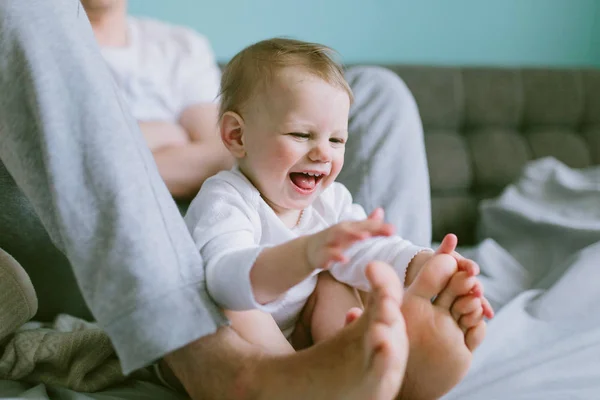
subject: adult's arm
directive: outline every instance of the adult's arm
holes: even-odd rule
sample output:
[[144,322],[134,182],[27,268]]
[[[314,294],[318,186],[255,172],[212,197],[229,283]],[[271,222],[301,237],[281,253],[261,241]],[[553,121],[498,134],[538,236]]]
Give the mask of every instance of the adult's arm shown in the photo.
[[189,135],[179,124],[166,121],[154,120],[149,121],[139,121],[138,125],[143,135],[149,149],[153,152],[166,147],[181,146],[191,143]]
[[198,191],[204,180],[222,170],[231,168],[233,164],[233,159],[223,144],[219,135],[217,123],[218,105],[213,103],[205,103],[190,106],[184,110],[180,117],[179,124],[188,134],[191,142],[180,146],[171,146],[158,149],[153,152],[158,169],[171,194],[178,199],[188,199],[193,197]]

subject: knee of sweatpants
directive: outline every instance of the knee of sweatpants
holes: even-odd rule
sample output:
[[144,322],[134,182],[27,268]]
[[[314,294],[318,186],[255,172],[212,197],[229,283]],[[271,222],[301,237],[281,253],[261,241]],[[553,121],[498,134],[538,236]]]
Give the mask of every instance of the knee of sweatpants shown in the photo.
[[414,98],[410,90],[401,77],[394,72],[386,68],[378,66],[358,66],[348,68],[345,75],[348,82],[353,90],[355,98],[360,98],[363,91],[376,92],[378,96],[392,102],[399,101],[403,103],[408,102],[414,102]]

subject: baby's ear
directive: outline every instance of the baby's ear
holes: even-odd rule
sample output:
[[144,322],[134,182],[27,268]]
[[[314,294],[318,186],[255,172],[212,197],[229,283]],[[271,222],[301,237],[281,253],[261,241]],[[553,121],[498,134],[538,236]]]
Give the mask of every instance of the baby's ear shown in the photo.
[[243,142],[244,122],[240,115],[231,111],[225,112],[220,121],[220,131],[222,140],[224,144],[234,157],[238,159],[245,157],[246,153]]

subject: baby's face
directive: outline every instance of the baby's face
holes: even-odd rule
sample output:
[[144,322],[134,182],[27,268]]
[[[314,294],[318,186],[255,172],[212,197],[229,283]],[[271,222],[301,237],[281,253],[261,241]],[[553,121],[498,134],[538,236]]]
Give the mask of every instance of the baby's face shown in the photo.
[[298,67],[287,67],[277,73],[267,89],[259,95],[248,105],[244,117],[245,125],[243,137],[246,154],[239,162],[240,168],[259,190],[265,200],[278,215],[290,210],[300,210],[306,208],[326,188],[333,183],[343,166],[345,145],[348,135],[347,131],[350,102],[348,94],[341,88],[336,87]]

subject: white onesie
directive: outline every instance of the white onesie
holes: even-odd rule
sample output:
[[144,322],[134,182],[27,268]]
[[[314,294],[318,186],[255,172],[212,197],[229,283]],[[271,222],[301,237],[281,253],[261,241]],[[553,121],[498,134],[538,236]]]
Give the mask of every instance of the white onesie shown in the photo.
[[[353,204],[349,191],[341,183],[334,183],[317,198],[312,205],[304,210],[297,226],[289,229],[265,202],[258,191],[235,166],[231,171],[223,171],[205,181],[200,191],[191,204],[185,217],[186,223],[205,262],[207,287],[210,295],[223,309],[238,310],[260,309],[271,314],[286,337],[292,333],[298,317],[307,300],[316,287],[318,270],[271,303],[262,305],[255,301],[250,281],[250,271],[258,255],[264,248],[278,245],[303,235],[312,234],[345,220],[359,220],[367,217],[361,205]],[[369,291],[370,287],[365,275],[365,268],[370,261],[377,260],[391,263],[403,281],[409,261],[419,252],[425,249],[397,236],[368,239],[351,247],[346,253],[350,261],[344,264],[334,264],[329,270],[336,279],[358,289]]]

